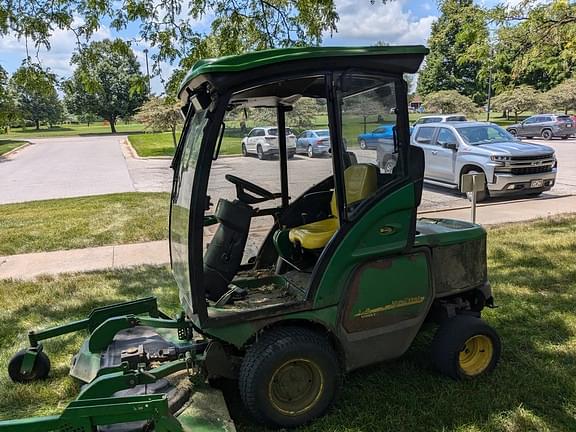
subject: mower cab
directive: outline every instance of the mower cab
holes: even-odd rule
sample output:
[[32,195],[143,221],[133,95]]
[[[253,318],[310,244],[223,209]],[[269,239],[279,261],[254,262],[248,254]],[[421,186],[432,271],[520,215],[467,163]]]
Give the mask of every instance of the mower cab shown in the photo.
[[[90,335],[74,359],[70,374],[85,384],[77,400],[59,416],[0,423],[0,432],[42,430],[113,431],[154,430],[159,431],[234,430],[224,410],[214,411],[222,397],[206,383],[215,378],[237,379],[242,402],[255,421],[275,427],[297,427],[325,413],[336,397],[344,372],[403,355],[426,320],[440,324],[432,349],[432,361],[441,372],[455,379],[478,377],[494,369],[501,351],[497,333],[479,318],[483,308],[493,303],[486,267],[486,233],[480,226],[460,221],[416,218],[423,188],[424,160],[422,149],[410,146],[406,83],[402,74],[416,72],[428,50],[421,46],[352,48],[296,48],[264,51],[197,62],[183,82],[179,95],[186,121],[172,165],[174,170],[170,216],[171,265],[178,286],[182,314],[174,320],[161,312],[152,298],[96,309],[87,319],[52,329],[30,333],[30,347],[18,353],[10,363],[10,375],[14,381],[26,382],[47,377],[50,364],[40,341],[74,331],[87,330]],[[377,123],[393,133],[377,137],[372,145],[385,147],[391,159],[378,162],[374,149],[360,149],[359,140]],[[240,143],[243,157],[225,158],[229,146]]]

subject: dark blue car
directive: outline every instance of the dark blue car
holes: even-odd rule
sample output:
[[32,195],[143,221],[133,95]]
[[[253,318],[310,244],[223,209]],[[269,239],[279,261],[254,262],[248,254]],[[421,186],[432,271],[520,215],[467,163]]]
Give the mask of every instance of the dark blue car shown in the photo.
[[329,154],[331,148],[329,131],[327,128],[322,130],[307,130],[298,136],[296,142],[296,153],[306,154],[310,157],[314,157],[322,155]]
[[358,135],[358,142],[361,149],[375,149],[378,143],[384,143],[382,142],[391,143],[393,140],[393,132],[394,124],[384,124],[379,126],[371,132],[369,132]]

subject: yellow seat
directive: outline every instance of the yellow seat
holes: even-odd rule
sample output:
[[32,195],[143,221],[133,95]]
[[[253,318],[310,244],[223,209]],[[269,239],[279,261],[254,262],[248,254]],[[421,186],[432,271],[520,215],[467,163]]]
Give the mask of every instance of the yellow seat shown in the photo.
[[[305,249],[319,249],[325,246],[339,228],[338,209],[334,192],[331,201],[331,210],[332,216],[327,219],[314,222],[293,228],[289,232],[289,239],[292,243],[296,243]],[[347,203],[349,205],[367,198],[374,194],[377,189],[377,175],[378,171],[376,166],[369,164],[356,164],[347,168],[344,173]]]

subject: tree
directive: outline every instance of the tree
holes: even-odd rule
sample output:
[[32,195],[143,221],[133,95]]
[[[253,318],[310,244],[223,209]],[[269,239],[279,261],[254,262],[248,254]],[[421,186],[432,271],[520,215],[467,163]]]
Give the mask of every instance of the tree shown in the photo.
[[468,97],[461,94],[454,90],[443,90],[436,92],[430,93],[424,97],[424,104],[427,110],[427,111],[438,112],[443,114],[460,112],[471,113],[478,111],[478,109],[472,100]]
[[0,65],[0,128],[7,132],[10,125],[17,117],[17,109],[14,95],[9,85],[8,74]]
[[552,106],[562,109],[566,115],[569,110],[576,110],[576,78],[570,78],[550,90],[546,94]]
[[21,66],[13,75],[10,81],[10,85],[16,97],[19,113],[23,120],[33,122],[37,131],[41,122],[47,121],[50,126],[60,122],[63,109],[55,87],[56,81],[55,75],[45,71],[35,65]]
[[[478,79],[487,51],[488,32],[484,12],[470,0],[442,0],[439,7],[441,14],[439,19],[433,23],[430,37],[428,43],[431,53],[427,56],[425,64],[419,75],[418,84],[418,93],[423,96],[442,90],[454,90],[463,95],[470,97],[476,103],[484,103],[486,92],[487,82]],[[476,52],[472,56],[469,50],[469,46],[474,46]]]
[[158,131],[171,130],[173,141],[174,146],[177,147],[176,131],[177,127],[182,121],[182,114],[180,109],[180,105],[175,99],[167,98],[153,97],[142,106],[136,115],[137,120],[145,124],[146,128],[155,132]]
[[[104,22],[109,23],[113,30],[120,31],[132,22],[138,23],[139,33],[137,39],[147,41],[154,50],[151,59],[153,63],[153,73],[158,73],[161,61],[171,62],[182,59],[186,64],[180,64],[181,68],[188,69],[191,57],[193,63],[206,49],[207,41],[217,48],[216,54],[236,54],[244,51],[280,47],[318,45],[324,33],[335,31],[338,18],[333,0],[175,0],[165,1],[135,0],[64,0],[60,1],[46,0],[13,1],[4,0],[0,2],[0,35],[10,34],[27,39],[31,45],[50,47],[49,36],[57,29],[69,30],[75,34],[79,45],[83,45]],[[205,33],[196,31],[197,23],[207,16],[212,19],[209,31]]]
[[132,116],[145,101],[146,85],[145,77],[140,71],[140,67],[133,52],[127,43],[120,39],[112,41],[108,40],[92,43],[86,48],[74,54],[71,61],[76,67],[72,78],[64,83],[65,99],[68,109],[72,112],[79,115],[91,113],[106,119],[110,125],[112,133],[116,133],[116,123],[119,117]]
[[515,121],[518,122],[518,115],[526,111],[543,111],[549,109],[549,100],[544,94],[537,91],[531,87],[526,85],[522,85],[511,90],[507,90],[496,96],[492,100],[492,106],[497,110],[505,111],[506,113],[513,112],[515,117]]

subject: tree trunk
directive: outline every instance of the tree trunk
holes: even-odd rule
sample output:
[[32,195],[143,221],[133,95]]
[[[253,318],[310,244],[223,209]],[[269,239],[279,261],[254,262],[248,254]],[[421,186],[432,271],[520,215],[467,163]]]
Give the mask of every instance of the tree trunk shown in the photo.
[[518,121],[518,112],[516,111],[514,111],[515,119],[515,123],[519,122]]
[[36,130],[39,130],[40,128],[39,124],[39,120],[35,120],[35,126]]
[[172,134],[173,144],[175,148],[177,147],[176,132],[176,126],[172,126],[171,128]]
[[115,122],[116,120],[114,116],[111,116],[109,119],[110,126],[111,128],[111,132],[115,134],[116,132]]

